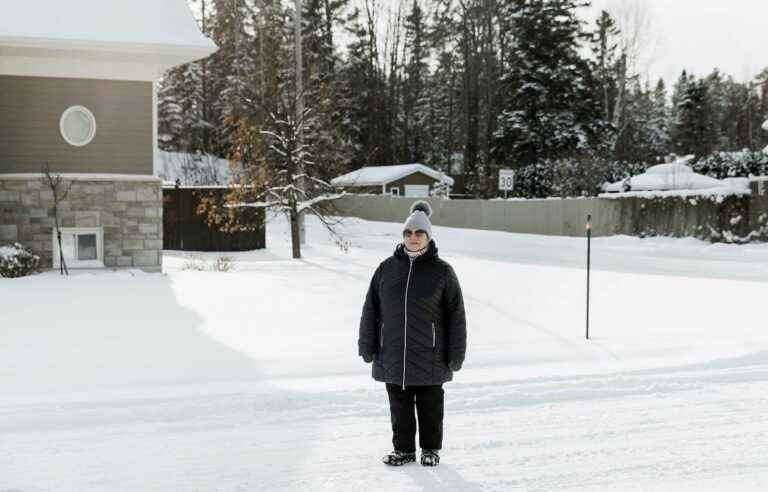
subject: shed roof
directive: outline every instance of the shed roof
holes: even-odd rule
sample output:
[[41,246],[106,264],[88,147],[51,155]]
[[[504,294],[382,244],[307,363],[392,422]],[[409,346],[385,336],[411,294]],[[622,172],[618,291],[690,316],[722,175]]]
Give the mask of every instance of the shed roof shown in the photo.
[[240,175],[238,170],[239,166],[235,166],[234,170],[229,160],[208,154],[193,154],[176,152],[158,151],[158,175],[165,183],[174,184],[178,180],[181,186],[196,187],[227,187],[232,179]]
[[448,176],[441,172],[433,169],[420,163],[411,163],[413,164],[382,166],[374,166],[364,167],[333,179],[330,183],[335,186],[372,186],[383,185],[403,178],[416,172],[420,172],[438,181],[443,181],[453,186],[454,180]]

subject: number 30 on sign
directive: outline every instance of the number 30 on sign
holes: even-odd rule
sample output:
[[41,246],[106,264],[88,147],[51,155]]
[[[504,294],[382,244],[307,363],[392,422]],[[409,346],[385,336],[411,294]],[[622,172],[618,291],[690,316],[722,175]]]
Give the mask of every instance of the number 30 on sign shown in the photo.
[[508,169],[501,169],[499,172],[499,190],[506,191],[512,191],[514,187],[514,170]]

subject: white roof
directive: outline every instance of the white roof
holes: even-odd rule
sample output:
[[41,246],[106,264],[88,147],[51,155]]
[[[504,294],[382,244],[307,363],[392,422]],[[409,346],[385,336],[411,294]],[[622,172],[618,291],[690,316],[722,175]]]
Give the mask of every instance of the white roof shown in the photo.
[[158,151],[158,158],[159,163],[158,170],[159,177],[168,185],[175,184],[176,180],[180,181],[181,186],[209,187],[224,186],[228,185],[233,174],[230,161],[208,154],[194,154],[174,152]]
[[[28,66],[36,60],[56,70],[56,61],[61,59],[108,63],[141,63],[153,65],[153,74],[165,69],[208,56],[216,50],[216,45],[202,34],[185,0],[22,0],[4,2],[0,10],[0,74],[41,75]],[[108,67],[99,66],[102,72]],[[108,76],[97,73],[97,77]]]
[[202,34],[185,0],[23,0],[4,3],[0,17],[0,39],[73,41],[136,44],[147,44],[208,49],[215,49],[214,43]]
[[383,166],[374,166],[364,167],[333,179],[330,183],[335,186],[379,186],[398,180],[416,172],[420,172],[438,181],[445,182],[450,185],[454,185],[454,180],[443,173],[419,163],[412,164]]

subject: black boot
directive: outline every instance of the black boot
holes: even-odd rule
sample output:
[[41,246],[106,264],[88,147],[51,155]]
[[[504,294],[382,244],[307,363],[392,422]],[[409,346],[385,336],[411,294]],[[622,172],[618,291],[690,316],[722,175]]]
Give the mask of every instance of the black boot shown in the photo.
[[421,465],[426,466],[438,466],[440,459],[439,454],[439,450],[434,450],[422,449],[421,456]]
[[411,462],[415,462],[416,455],[415,452],[411,453],[404,452],[395,450],[390,453],[382,458],[383,463],[392,466],[401,466],[407,463]]

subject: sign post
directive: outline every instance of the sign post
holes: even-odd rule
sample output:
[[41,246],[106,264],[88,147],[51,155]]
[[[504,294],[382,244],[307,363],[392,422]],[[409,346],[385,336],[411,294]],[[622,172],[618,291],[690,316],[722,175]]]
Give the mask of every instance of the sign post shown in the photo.
[[514,190],[514,176],[515,172],[511,169],[499,169],[499,190],[503,190],[505,193],[505,200],[507,197],[508,191]]

